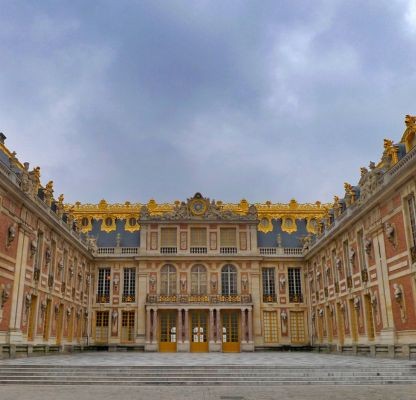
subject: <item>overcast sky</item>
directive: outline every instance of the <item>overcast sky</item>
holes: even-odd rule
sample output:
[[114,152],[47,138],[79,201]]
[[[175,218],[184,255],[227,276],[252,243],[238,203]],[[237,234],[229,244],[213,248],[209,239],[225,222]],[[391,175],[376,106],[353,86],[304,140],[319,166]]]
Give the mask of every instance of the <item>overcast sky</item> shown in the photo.
[[186,198],[198,191],[209,197],[234,202],[244,198],[251,202],[263,201],[286,202],[294,197],[300,202],[331,201],[334,194],[342,194],[344,181],[355,183],[359,180],[359,167],[380,159],[384,137],[399,141],[403,132],[405,114],[416,114],[416,0],[272,1],[195,0],[131,1],[34,1],[0,0],[0,129],[7,137],[7,145],[18,153],[19,159],[41,167],[43,183],[54,179],[56,196],[63,192],[67,201],[96,202],[103,198],[112,202],[147,202],[151,197],[160,202]]

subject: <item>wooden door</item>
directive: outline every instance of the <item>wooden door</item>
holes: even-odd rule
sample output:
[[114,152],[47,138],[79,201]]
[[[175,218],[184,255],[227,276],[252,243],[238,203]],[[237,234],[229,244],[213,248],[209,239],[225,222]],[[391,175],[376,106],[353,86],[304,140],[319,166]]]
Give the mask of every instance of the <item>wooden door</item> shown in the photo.
[[171,310],[167,311],[160,311],[159,324],[159,352],[176,352],[177,346],[176,347],[177,337],[177,329],[176,325],[177,315],[177,310]]
[[191,312],[190,318],[191,320],[190,326],[191,348],[191,352],[208,352],[208,312],[204,310],[196,310]]
[[224,310],[221,312],[222,320],[222,352],[240,352],[240,342],[239,321],[239,317],[241,312],[237,310]]

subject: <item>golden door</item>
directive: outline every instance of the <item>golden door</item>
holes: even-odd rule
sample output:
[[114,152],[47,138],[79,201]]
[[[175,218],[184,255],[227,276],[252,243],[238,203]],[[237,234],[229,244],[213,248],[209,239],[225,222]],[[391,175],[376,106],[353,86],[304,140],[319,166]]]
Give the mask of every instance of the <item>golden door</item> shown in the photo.
[[305,326],[304,317],[304,311],[290,311],[290,326],[291,342],[294,344],[301,344],[306,342]]
[[176,352],[177,332],[176,322],[177,314],[177,310],[173,311],[160,311],[159,324],[159,352]]
[[240,311],[232,310],[224,310],[221,312],[222,320],[222,352],[240,352],[239,323],[239,319]]
[[206,311],[196,310],[191,312],[191,322],[190,326],[191,348],[190,347],[191,352],[208,352],[208,312]]

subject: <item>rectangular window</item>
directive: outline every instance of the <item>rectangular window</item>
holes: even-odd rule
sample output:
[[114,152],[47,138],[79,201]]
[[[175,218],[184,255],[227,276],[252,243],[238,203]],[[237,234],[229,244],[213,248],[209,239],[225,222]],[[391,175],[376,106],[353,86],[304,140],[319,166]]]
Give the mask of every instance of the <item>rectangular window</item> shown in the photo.
[[263,296],[263,302],[276,302],[275,278],[275,269],[273,268],[263,268],[262,270],[262,274]]
[[161,247],[177,247],[177,228],[161,228]]
[[136,277],[136,269],[134,268],[124,268],[123,294],[122,301],[125,302],[134,302],[135,300]]
[[53,240],[52,239],[51,246],[51,260],[49,268],[49,274],[50,276],[54,276],[55,268],[56,250],[56,242]]
[[102,303],[107,303],[109,302],[110,292],[110,282],[111,278],[110,275],[111,273],[110,268],[100,268],[99,271],[98,279],[97,292],[97,302]]
[[329,279],[327,272],[326,258],[324,256],[322,259],[322,272],[323,276],[324,288],[327,288],[328,286]]
[[264,342],[267,343],[278,343],[278,325],[277,312],[275,311],[264,311],[263,314],[264,336]]
[[301,285],[301,272],[300,268],[288,268],[289,291],[289,302],[295,302],[293,303],[303,302],[302,290]]
[[63,253],[63,257],[62,262],[63,263],[62,267],[61,278],[61,282],[65,282],[66,281],[66,277],[68,261],[68,250],[65,249]]
[[220,231],[220,247],[231,247],[236,248],[237,246],[236,233],[236,229],[234,228],[221,228]]
[[345,271],[347,277],[350,277],[351,275],[351,269],[349,257],[349,245],[348,240],[347,240],[343,242],[343,251]]
[[336,264],[336,251],[334,248],[331,252],[331,261],[334,278],[335,283],[336,282],[339,282],[339,275],[338,270]]
[[37,244],[36,257],[35,266],[35,270],[41,271],[42,262],[43,246],[44,237],[43,232],[38,232]]
[[108,335],[109,315],[109,311],[97,311],[96,314],[96,327],[95,336],[96,342],[106,343],[108,339]]
[[360,230],[357,234],[357,238],[359,251],[360,265],[361,270],[366,270],[365,248],[364,245],[364,235],[363,230]]
[[205,228],[191,228],[190,231],[191,232],[190,245],[192,247],[206,247],[207,245],[207,229]]
[[303,311],[291,311],[290,314],[290,326],[291,342],[294,343],[304,343],[305,341],[305,332],[304,315]]
[[416,247],[416,205],[415,198],[412,194],[412,196],[408,198],[408,206],[409,212],[410,224],[412,239],[412,243],[413,247]]
[[121,338],[122,342],[134,342],[134,338],[135,316],[135,312],[133,311],[122,311],[122,317]]

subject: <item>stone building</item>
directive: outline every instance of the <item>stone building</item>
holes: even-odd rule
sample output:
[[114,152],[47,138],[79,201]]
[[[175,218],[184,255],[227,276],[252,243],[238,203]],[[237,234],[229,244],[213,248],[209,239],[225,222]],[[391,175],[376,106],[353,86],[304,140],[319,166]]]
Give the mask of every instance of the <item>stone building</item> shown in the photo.
[[250,204],[245,199],[235,205],[213,200],[198,193],[182,201],[164,204],[151,200],[145,204],[131,203],[109,204],[104,199],[97,204],[65,204],[63,195],[55,196],[52,181],[42,186],[39,166],[31,170],[28,163],[22,164],[5,145],[4,134],[0,139],[0,355],[13,356],[37,352],[74,351],[85,348],[133,349],[151,351],[235,352],[277,348],[316,348],[349,353],[365,353],[416,357],[416,179],[416,118],[407,116],[405,133],[398,144],[385,139],[381,161],[361,170],[361,178],[356,185],[344,184],[345,194],[330,204],[300,204],[293,200],[287,204],[275,203]]

